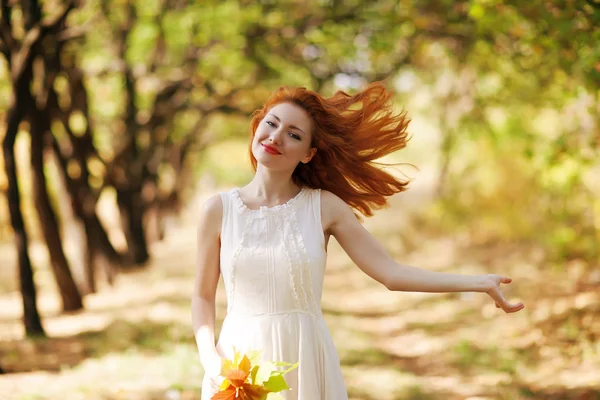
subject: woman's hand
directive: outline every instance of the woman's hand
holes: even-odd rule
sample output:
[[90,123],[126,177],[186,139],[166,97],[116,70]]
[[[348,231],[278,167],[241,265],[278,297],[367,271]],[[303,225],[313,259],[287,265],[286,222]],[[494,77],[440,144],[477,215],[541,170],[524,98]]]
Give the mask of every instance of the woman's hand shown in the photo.
[[223,359],[216,353],[210,357],[203,366],[205,371],[205,374],[208,378],[210,382],[211,388],[212,393],[216,393],[218,390],[224,379],[221,375],[221,370],[223,363]]
[[223,360],[218,353],[215,352],[208,358],[203,366],[205,370],[205,373],[211,376],[215,376],[220,375],[222,366],[223,364]]
[[501,308],[507,313],[513,313],[519,311],[524,308],[524,304],[521,302],[514,304],[509,303],[504,297],[500,287],[501,284],[508,284],[512,282],[511,278],[494,274],[489,274],[484,276],[485,284],[485,293],[486,293],[495,300],[496,306],[497,308]]

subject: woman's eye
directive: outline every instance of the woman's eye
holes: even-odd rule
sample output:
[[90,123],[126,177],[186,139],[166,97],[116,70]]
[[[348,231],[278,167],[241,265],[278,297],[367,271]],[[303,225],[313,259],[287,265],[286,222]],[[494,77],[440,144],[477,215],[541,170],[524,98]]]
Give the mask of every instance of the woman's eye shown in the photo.
[[[289,132],[289,135],[293,138],[297,140],[301,140],[301,137],[295,133]],[[265,121],[269,126],[276,127],[276,125],[271,121]]]

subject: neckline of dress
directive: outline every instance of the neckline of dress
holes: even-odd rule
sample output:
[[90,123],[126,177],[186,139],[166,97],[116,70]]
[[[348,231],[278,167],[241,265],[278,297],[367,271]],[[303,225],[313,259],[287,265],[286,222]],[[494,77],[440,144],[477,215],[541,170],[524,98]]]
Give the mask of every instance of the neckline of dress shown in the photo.
[[239,195],[239,188],[236,187],[232,189],[233,198],[238,208],[242,212],[247,212],[252,214],[261,213],[275,213],[283,211],[289,208],[299,201],[302,196],[306,191],[306,187],[302,187],[299,193],[286,202],[282,204],[277,205],[270,207],[265,206],[261,206],[257,209],[250,209],[241,199]]

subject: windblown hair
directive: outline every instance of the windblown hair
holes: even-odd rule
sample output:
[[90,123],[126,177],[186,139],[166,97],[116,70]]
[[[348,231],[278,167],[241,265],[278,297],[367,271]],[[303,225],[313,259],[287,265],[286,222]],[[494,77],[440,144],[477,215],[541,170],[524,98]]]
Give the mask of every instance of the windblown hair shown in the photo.
[[[410,121],[406,116],[406,111],[394,115],[390,99],[392,95],[381,82],[373,82],[357,94],[351,95],[339,90],[331,98],[325,98],[316,92],[303,88],[292,88],[284,86],[275,91],[264,105],[252,114],[251,126],[252,140],[260,122],[272,107],[280,103],[289,102],[302,107],[313,118],[312,147],[318,148],[315,156],[307,164],[299,163],[293,173],[292,178],[297,185],[327,190],[337,195],[354,209],[367,216],[373,215],[373,210],[387,205],[387,197],[407,189],[409,180],[402,180],[381,169],[382,164],[374,161],[382,157],[405,147],[407,143],[407,128]],[[252,152],[252,143],[250,143],[250,158],[255,172],[257,167],[257,161]]]

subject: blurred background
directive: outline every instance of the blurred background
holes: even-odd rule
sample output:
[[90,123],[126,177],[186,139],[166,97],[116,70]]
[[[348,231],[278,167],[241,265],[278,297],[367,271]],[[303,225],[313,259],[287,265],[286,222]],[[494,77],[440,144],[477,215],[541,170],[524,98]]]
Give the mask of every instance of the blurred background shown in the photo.
[[[210,194],[245,184],[253,177],[247,153],[250,115],[280,85],[303,86],[328,96],[340,89],[352,94],[370,82],[384,80],[393,94],[398,111],[405,109],[411,118],[409,147],[383,159],[394,172],[412,178],[409,191],[390,198],[390,205],[364,223],[399,262],[433,270],[471,274],[500,273],[515,279],[506,289],[507,298],[526,302],[524,311],[505,315],[483,294],[392,293],[363,274],[331,240],[322,308],[338,349],[350,399],[600,399],[600,13],[600,1],[407,0],[201,1],[179,0],[1,0],[0,35],[0,137],[2,144],[0,181],[0,399],[198,399],[203,372],[192,335],[190,311],[198,209]],[[217,317],[222,322],[226,303],[220,282]]]

